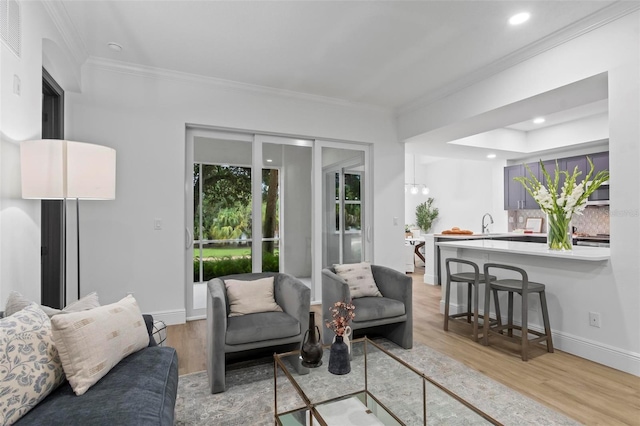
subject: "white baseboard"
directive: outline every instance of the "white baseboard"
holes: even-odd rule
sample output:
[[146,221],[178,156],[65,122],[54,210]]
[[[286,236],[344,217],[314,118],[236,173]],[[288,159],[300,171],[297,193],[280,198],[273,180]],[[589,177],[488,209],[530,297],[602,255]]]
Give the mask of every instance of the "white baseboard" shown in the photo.
[[159,320],[163,321],[166,325],[170,325],[183,324],[186,322],[186,310],[182,309],[181,310],[169,311],[162,311],[150,312],[154,319],[155,320]]
[[[555,331],[552,328],[552,336],[554,348],[591,361],[640,377],[640,353],[629,351],[598,342],[593,341],[566,333]],[[466,305],[452,305],[450,307],[450,314],[460,313],[466,311]],[[539,332],[544,332],[543,328],[534,325],[529,328]],[[440,304],[440,312],[444,315],[444,303],[441,299]],[[503,323],[507,323],[507,317],[502,318]],[[483,309],[479,309],[479,314],[483,316]],[[520,325],[520,323],[514,319],[515,324]]]
[[423,282],[426,284],[431,285],[437,285],[436,282],[436,276],[431,274],[424,274]]

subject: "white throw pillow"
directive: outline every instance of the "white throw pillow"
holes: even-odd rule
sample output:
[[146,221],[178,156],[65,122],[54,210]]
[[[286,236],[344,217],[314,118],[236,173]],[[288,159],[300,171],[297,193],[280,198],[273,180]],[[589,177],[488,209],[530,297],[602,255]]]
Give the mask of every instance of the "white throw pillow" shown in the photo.
[[[42,305],[39,307],[50,317],[62,313],[77,312],[88,309],[91,309],[100,306],[97,293],[93,292],[88,295],[68,305],[62,310],[57,309]],[[5,308],[5,316],[9,316],[23,309],[32,302],[16,291],[12,291],[9,295]]]
[[53,338],[58,350],[66,376],[76,395],[82,395],[123,359],[129,355],[148,346],[149,338],[144,320],[135,299],[130,295],[118,302],[89,310],[52,317]]
[[0,319],[0,424],[11,425],[36,405],[63,382],[64,376],[62,365],[53,341],[50,319],[35,303],[31,303],[23,309],[10,316]]
[[361,262],[363,263],[350,264],[334,265],[335,270],[337,275],[345,281],[349,286],[350,294],[352,298],[355,298],[371,296],[382,297],[382,296],[375,282],[371,269],[371,265],[367,262]]
[[275,302],[274,295],[274,277],[268,277],[251,281],[246,281],[230,279],[224,281],[227,292],[227,297],[229,301],[230,313],[230,317],[254,313],[267,312],[283,312],[282,308]]

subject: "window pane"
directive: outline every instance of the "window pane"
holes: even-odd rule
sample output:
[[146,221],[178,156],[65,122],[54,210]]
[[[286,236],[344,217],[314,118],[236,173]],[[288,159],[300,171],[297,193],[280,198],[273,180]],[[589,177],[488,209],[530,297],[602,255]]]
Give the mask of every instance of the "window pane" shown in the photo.
[[200,264],[201,259],[203,272],[202,282],[206,282],[213,278],[231,274],[248,273],[252,272],[251,247],[251,240],[245,240],[238,242],[221,242],[202,244],[202,259],[199,256],[199,249],[194,249],[194,282],[200,282],[199,272]]
[[361,204],[345,204],[345,230],[350,231],[361,230]]
[[[194,187],[196,179],[202,183],[202,204],[198,198],[194,197],[194,217],[198,219],[202,217],[201,239],[194,244],[194,282],[205,282],[215,277],[237,273],[251,272],[251,169],[246,167],[211,165],[202,165],[201,169],[194,168]],[[202,247],[202,259],[199,255]],[[202,276],[200,272],[202,260]],[[193,229],[198,229],[196,224]]]
[[349,174],[345,173],[344,177],[345,181],[345,200],[350,201],[361,201],[361,176],[358,174]]
[[263,169],[262,174],[262,215],[263,238],[278,238],[279,234],[279,174],[277,169]]
[[200,211],[199,206],[200,202],[199,198],[200,184],[200,164],[194,164],[193,173],[193,189],[194,213],[193,236],[194,240],[200,240]]
[[274,241],[263,241],[263,248],[262,271],[265,272],[279,272],[279,240]]

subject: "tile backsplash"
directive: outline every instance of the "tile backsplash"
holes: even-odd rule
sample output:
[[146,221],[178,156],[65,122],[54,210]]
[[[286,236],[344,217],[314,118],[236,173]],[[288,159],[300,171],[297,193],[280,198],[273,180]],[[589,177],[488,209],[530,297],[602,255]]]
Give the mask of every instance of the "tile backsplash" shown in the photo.
[[[587,206],[582,215],[574,215],[571,225],[577,228],[577,232],[593,235],[598,234],[609,234],[610,225],[609,210],[609,206]],[[527,218],[543,218],[542,232],[546,232],[546,215],[540,210],[508,210],[509,224],[509,231],[520,228],[524,228]]]

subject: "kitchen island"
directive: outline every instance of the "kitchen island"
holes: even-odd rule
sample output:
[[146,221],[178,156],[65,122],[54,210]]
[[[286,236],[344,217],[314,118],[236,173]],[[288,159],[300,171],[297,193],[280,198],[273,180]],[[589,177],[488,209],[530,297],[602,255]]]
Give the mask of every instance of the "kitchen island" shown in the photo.
[[[608,318],[602,318],[602,328],[590,325],[590,313],[611,312],[610,307],[606,306],[598,296],[605,287],[614,291],[616,279],[611,266],[609,248],[597,247],[574,246],[572,251],[553,251],[548,249],[546,244],[482,239],[475,240],[446,241],[435,243],[440,250],[443,274],[443,286],[446,286],[445,258],[456,258],[468,260],[477,263],[482,273],[484,263],[498,263],[520,267],[527,272],[529,280],[546,284],[546,293],[554,345],[558,349],[617,368],[630,362],[630,359],[620,352],[610,352],[594,350],[593,341],[599,341],[599,335],[613,324],[604,325]],[[452,287],[450,307],[452,313],[463,312],[466,307],[466,286]],[[529,306],[529,318],[530,328],[539,331],[543,330],[540,306],[537,300],[532,300]],[[507,295],[503,294],[499,300],[506,316]],[[520,318],[520,306],[516,303],[514,309],[514,318]],[[484,287],[480,292],[479,306],[484,307]],[[499,278],[516,278],[508,272],[501,272]],[[444,312],[444,297],[439,308]],[[445,295],[445,287],[441,293]],[[456,268],[452,273],[459,272]]]

